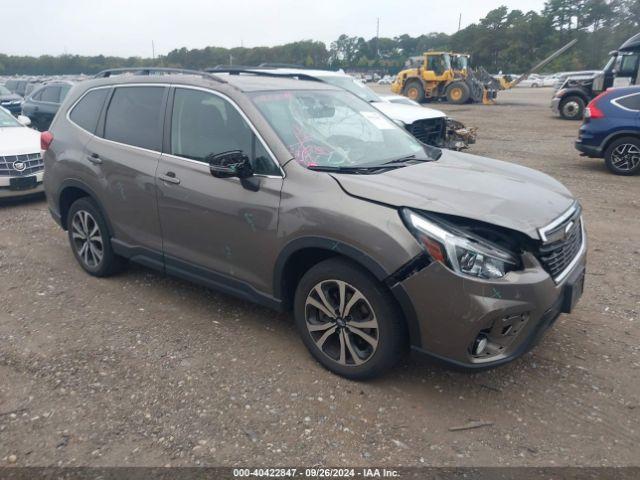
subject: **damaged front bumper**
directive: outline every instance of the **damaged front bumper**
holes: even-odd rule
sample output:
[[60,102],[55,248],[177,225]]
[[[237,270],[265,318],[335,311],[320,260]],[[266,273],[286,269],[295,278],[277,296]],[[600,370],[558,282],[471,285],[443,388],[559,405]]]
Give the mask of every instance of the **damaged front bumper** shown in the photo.
[[466,369],[480,369],[494,367],[508,362],[522,355],[532,348],[562,312],[568,313],[582,293],[586,260],[586,254],[582,253],[569,274],[561,283],[555,283],[533,255],[528,253],[523,256],[524,270],[511,272],[499,281],[475,279],[458,275],[439,263],[434,262],[391,288],[396,298],[405,299],[404,311],[408,300],[415,318],[412,334],[412,353],[441,360],[448,364]]
[[476,143],[477,133],[477,128],[471,127],[467,128],[459,121],[448,118],[446,120],[446,126],[445,143],[442,147],[449,149],[458,151],[469,148],[469,145]]

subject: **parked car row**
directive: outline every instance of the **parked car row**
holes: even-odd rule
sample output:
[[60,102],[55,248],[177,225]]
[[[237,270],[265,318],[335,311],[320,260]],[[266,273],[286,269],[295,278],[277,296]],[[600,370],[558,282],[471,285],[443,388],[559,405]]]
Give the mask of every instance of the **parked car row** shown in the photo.
[[408,350],[470,369],[493,367],[511,361],[531,349],[562,312],[571,312],[582,295],[586,257],[586,237],[579,203],[563,185],[547,175],[521,166],[426,145],[378,110],[378,106],[331,83],[249,71],[213,74],[165,70],[166,76],[104,72],[100,78],[78,84],[65,99],[49,130],[41,134],[46,197],[52,217],[68,234],[70,248],[83,270],[99,278],[115,273],[128,259],[294,315],[303,342],[318,362],[335,373],[355,380],[376,376],[390,367]]
[[21,114],[30,117],[32,127],[41,130],[46,130],[63,100],[71,87],[78,81],[87,78],[83,76],[69,76],[68,78],[62,77],[35,77],[24,79],[9,78],[4,81],[4,85],[0,84],[0,106],[11,112],[15,116]]

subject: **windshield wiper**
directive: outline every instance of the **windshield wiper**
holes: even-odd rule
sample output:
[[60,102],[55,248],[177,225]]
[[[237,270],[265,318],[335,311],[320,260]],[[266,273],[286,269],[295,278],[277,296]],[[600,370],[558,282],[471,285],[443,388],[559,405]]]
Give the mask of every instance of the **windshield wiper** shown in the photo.
[[397,168],[400,166],[382,165],[351,166],[331,166],[313,165],[306,168],[315,171],[333,172],[340,173],[362,173],[366,174],[378,170],[385,170],[391,168]]

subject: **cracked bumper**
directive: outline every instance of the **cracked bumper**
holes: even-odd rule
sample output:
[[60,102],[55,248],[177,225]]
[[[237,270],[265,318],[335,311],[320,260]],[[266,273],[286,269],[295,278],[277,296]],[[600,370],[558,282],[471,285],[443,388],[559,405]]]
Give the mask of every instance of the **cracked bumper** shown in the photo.
[[[583,254],[564,282],[557,284],[530,254],[524,270],[510,273],[500,281],[477,280],[457,275],[439,263],[433,263],[405,280],[393,289],[403,289],[415,313],[416,326],[412,330],[412,352],[441,360],[449,364],[467,369],[489,368],[511,361],[525,353],[533,347],[562,312],[568,310],[567,297],[574,282],[583,281],[587,255]],[[489,339],[485,355],[472,355],[472,348],[476,339],[481,333]]]

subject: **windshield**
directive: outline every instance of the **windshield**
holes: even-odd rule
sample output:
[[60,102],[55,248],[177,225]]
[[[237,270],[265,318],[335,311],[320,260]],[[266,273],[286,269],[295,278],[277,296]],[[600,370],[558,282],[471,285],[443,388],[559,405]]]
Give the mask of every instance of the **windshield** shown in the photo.
[[9,113],[5,109],[0,108],[0,128],[11,127],[18,127],[22,125]]
[[614,64],[616,61],[617,55],[612,55],[606,65],[604,66],[603,71],[608,72],[612,69]]
[[253,101],[298,162],[307,167],[340,167],[349,168],[379,166],[390,161],[413,157],[417,160],[430,160],[429,154],[433,154],[431,147],[424,146],[369,104],[344,91],[295,91],[259,92],[252,94]]
[[1,85],[0,86],[0,95],[10,95],[11,93],[7,88]]
[[377,102],[381,101],[380,97],[375,92],[359,81],[349,76],[327,76],[323,77],[317,77],[326,83],[342,88],[356,95],[367,102]]
[[453,68],[457,70],[463,70],[468,68],[468,57],[461,55],[457,55],[452,58],[452,60]]

